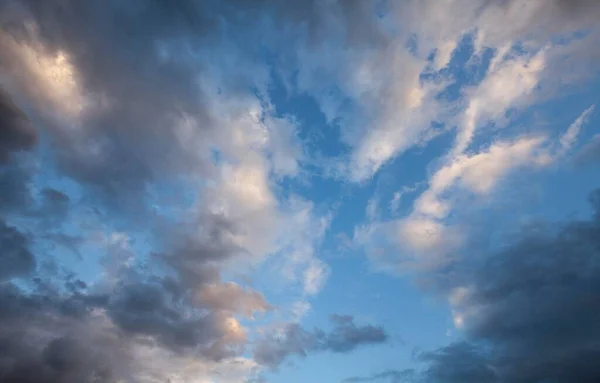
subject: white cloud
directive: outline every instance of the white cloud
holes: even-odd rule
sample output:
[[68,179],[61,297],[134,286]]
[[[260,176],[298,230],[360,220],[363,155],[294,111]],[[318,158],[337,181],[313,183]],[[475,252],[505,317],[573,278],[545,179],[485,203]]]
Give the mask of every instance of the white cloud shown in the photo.
[[329,274],[329,267],[323,262],[315,258],[309,262],[308,267],[304,271],[303,279],[303,283],[304,293],[308,295],[314,295],[321,291]]
[[311,304],[305,301],[296,301],[291,305],[290,312],[292,317],[291,321],[294,322],[300,322],[306,315],[311,309]]
[[505,112],[510,108],[520,108],[533,102],[531,94],[539,83],[541,73],[544,68],[544,51],[541,51],[529,58],[521,56],[505,58],[506,50],[501,49],[496,52],[496,56],[490,65],[489,72],[481,83],[472,91],[467,91],[469,99],[462,122],[459,127],[456,143],[453,153],[458,154],[466,150],[474,137],[477,127],[488,122],[496,122],[503,117]]
[[580,133],[583,126],[588,120],[590,116],[593,112],[595,108],[595,105],[592,105],[582,112],[572,124],[568,128],[566,132],[560,137],[559,142],[560,147],[558,150],[558,154],[559,156],[563,155],[569,151],[575,143]]

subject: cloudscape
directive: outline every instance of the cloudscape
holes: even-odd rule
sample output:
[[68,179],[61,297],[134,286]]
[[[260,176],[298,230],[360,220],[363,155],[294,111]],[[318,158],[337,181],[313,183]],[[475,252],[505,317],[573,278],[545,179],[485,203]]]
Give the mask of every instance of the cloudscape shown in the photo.
[[0,383],[583,383],[600,382],[600,110],[600,0],[4,0],[0,2]]

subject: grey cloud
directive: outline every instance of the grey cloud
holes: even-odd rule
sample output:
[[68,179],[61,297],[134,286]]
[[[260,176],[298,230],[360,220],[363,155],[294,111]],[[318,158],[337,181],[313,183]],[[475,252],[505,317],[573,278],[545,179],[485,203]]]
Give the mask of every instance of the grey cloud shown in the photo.
[[7,213],[30,207],[32,200],[30,184],[32,174],[26,163],[16,161],[3,166],[0,163],[0,212]]
[[37,133],[33,128],[25,113],[16,105],[8,93],[2,88],[0,88],[0,165],[8,162],[11,153],[17,151],[29,150],[33,148],[37,142]]
[[[177,355],[191,355],[200,360],[217,360],[239,354],[244,339],[232,338],[226,317],[217,312],[208,312],[204,310],[190,311],[190,306],[185,304],[185,297],[167,295],[159,280],[143,281],[118,288],[112,294],[95,294],[80,280],[72,279],[65,282],[63,287],[42,280],[28,292],[10,283],[0,284],[0,377],[3,382],[49,382],[64,383],[87,382],[105,383],[123,381],[144,383],[148,380],[143,363],[152,363],[148,360],[136,360],[135,347],[148,347],[173,352]],[[107,312],[105,320],[99,312]]]
[[191,349],[210,359],[218,360],[226,356],[235,355],[235,350],[228,350],[226,344],[219,343],[220,339],[226,334],[227,329],[222,324],[224,317],[217,312],[202,313],[193,311],[192,306],[185,302],[185,297],[170,294],[168,290],[164,289],[164,284],[158,283],[141,282],[136,284],[131,284],[117,288],[107,305],[109,315],[122,330],[129,334],[149,336],[157,340],[167,347],[176,350]]
[[[70,176],[126,207],[145,195],[145,185],[160,176],[165,177],[172,171],[196,163],[182,147],[175,128],[179,118],[187,114],[201,118],[200,129],[205,129],[210,122],[203,118],[203,96],[194,80],[198,75],[197,69],[201,64],[195,61],[187,46],[202,37],[214,20],[208,16],[202,2],[186,1],[173,4],[161,1],[133,1],[126,5],[117,1],[108,1],[101,4],[75,1],[56,2],[23,1],[7,3],[5,33],[27,44],[39,38],[48,52],[65,51],[80,77],[79,85],[86,97],[100,97],[93,102],[101,105],[104,98],[109,104],[85,115],[77,135],[63,124],[46,122],[52,137],[60,167]],[[38,36],[30,36],[25,24],[34,24],[39,31]],[[16,78],[23,77],[17,66],[5,64]],[[161,44],[178,52],[168,52],[164,57],[159,53]],[[23,10],[10,12],[10,4],[18,4],[14,8]],[[24,86],[35,89],[36,83],[28,83]],[[173,53],[178,55],[177,61],[170,58]]]
[[26,205],[29,201],[29,190],[30,172],[26,162],[17,155],[32,149],[38,141],[38,136],[24,112],[16,105],[5,89],[0,88],[0,211],[9,211]]
[[30,273],[35,269],[35,259],[29,248],[29,239],[14,227],[7,225],[0,217],[0,282],[4,281],[11,278],[25,276]]
[[389,370],[367,376],[352,377],[343,380],[342,383],[385,383],[397,383],[412,382],[415,374],[415,371],[411,369],[405,370]]
[[600,380],[600,369],[597,361],[600,356],[600,313],[597,302],[600,295],[600,190],[591,194],[592,216],[589,220],[576,220],[559,225],[539,224],[522,230],[518,239],[498,252],[486,257],[477,256],[449,267],[442,273],[434,277],[443,291],[460,287],[467,288],[461,300],[455,303],[457,312],[462,314],[466,339],[461,343],[454,343],[433,352],[421,354],[420,358],[426,365],[419,378],[426,382],[449,382],[553,383],[594,382]]
[[307,331],[297,324],[286,324],[281,335],[266,337],[259,342],[254,350],[254,357],[257,362],[274,368],[278,366],[288,357],[294,355],[305,357],[311,352],[326,351],[337,353],[343,353],[351,351],[363,345],[385,343],[388,339],[388,335],[382,327],[370,325],[358,326],[354,323],[354,317],[333,315],[331,319],[334,324],[333,329],[328,332],[318,329]]
[[123,355],[118,337],[104,336],[100,339],[94,339],[84,324],[88,317],[80,312],[73,316],[73,312],[64,309],[66,301],[56,296],[37,293],[26,295],[13,284],[1,284],[0,290],[0,374],[3,382],[26,383],[67,383],[86,382],[111,383],[119,380],[113,374],[127,363],[126,355]]
[[[148,256],[149,269],[159,265],[170,277],[159,278],[144,270],[141,260],[118,271],[114,285],[89,286],[73,277],[57,287],[57,276],[27,282],[33,293],[7,283],[0,286],[0,380],[11,382],[134,382],[131,346],[146,342],[177,355],[184,354],[213,361],[241,353],[246,335],[230,321],[232,306],[194,301],[194,294],[208,284],[220,284],[220,262],[244,251],[227,239],[238,230],[235,223],[217,214],[203,214],[193,222],[164,224],[146,218],[153,213],[147,202],[151,185],[189,175],[204,176],[214,171],[210,152],[201,148],[221,132],[207,107],[209,96],[200,85],[202,81],[215,80],[215,91],[227,98],[245,97],[267,87],[269,68],[256,62],[263,39],[273,41],[261,26],[267,17],[280,26],[308,27],[311,35],[323,38],[330,25],[317,2],[305,8],[305,2],[247,1],[214,2],[187,0],[174,3],[162,0],[105,1],[101,2],[13,0],[0,3],[0,71],[11,80],[10,94],[3,91],[0,107],[2,127],[1,160],[14,153],[32,149],[38,138],[30,123],[43,130],[44,145],[59,176],[69,178],[80,186],[83,204],[101,208],[144,224],[160,226],[157,241],[164,245]],[[40,223],[48,217],[65,217],[73,201],[64,193],[53,189],[41,190],[39,210],[32,206],[29,185],[34,169],[14,165],[0,169],[0,208],[10,207],[19,214],[36,210]],[[327,333],[317,330],[305,333],[300,329],[291,329],[288,347],[318,351],[348,352],[363,344],[384,342],[388,337],[380,327],[356,325],[346,318]],[[64,100],[69,108],[81,101],[91,104],[75,117],[59,115],[54,98],[63,96],[58,86],[47,87],[19,58],[18,47],[28,47],[52,58],[59,54],[71,64],[76,79],[74,100]],[[363,2],[351,1],[334,4],[356,26],[344,25],[344,40],[355,42],[363,38],[357,28],[371,28],[369,22],[362,23]],[[33,255],[25,248],[13,253],[5,279],[28,272],[36,265]],[[46,226],[39,238],[49,239],[77,251],[83,238]],[[177,125],[189,117],[197,124],[183,133]],[[26,101],[27,117],[13,105],[12,98]],[[263,297],[252,296],[255,305],[268,307]],[[264,355],[268,364],[278,363],[277,356]],[[105,321],[98,324],[100,311],[110,330],[102,331]],[[6,228],[13,239],[20,239],[11,228]],[[38,60],[35,69],[43,69],[44,60]],[[17,264],[13,255],[25,262]]]
[[323,343],[320,347],[325,350],[329,350],[333,352],[348,352],[363,344],[372,344],[383,343],[388,340],[388,336],[382,327],[370,325],[362,326],[357,326],[354,322],[354,318],[350,316],[333,315],[331,319],[335,326],[325,337]]
[[457,343],[436,351],[424,353],[420,357],[421,360],[427,362],[429,366],[424,373],[426,382],[470,383],[490,383],[498,381],[496,374],[482,351],[467,343]]

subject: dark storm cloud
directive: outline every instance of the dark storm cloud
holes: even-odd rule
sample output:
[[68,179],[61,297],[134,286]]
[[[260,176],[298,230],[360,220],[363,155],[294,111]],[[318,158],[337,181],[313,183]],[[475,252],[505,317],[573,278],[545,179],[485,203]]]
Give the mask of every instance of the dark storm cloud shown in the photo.
[[29,239],[15,228],[8,225],[0,218],[0,283],[11,278],[25,276],[34,270],[35,266],[35,259],[29,248]]
[[307,331],[297,324],[289,324],[285,326],[281,335],[264,338],[259,342],[254,351],[254,358],[258,363],[275,368],[281,364],[288,356],[295,355],[305,357],[308,353],[320,351],[328,351],[336,353],[345,353],[364,345],[385,343],[388,339],[388,335],[382,327],[370,325],[357,326],[351,316],[332,315],[331,319],[334,324],[333,329],[328,332],[318,329]]

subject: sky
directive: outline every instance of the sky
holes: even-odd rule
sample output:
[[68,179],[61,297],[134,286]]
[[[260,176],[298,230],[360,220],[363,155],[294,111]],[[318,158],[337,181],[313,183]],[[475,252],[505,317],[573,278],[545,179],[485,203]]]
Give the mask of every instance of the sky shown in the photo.
[[0,3],[0,383],[583,383],[600,381],[600,23],[600,2],[593,0],[128,0],[5,0]]

